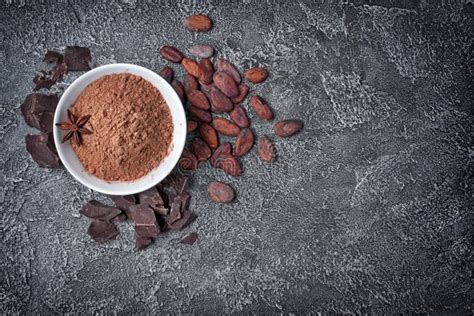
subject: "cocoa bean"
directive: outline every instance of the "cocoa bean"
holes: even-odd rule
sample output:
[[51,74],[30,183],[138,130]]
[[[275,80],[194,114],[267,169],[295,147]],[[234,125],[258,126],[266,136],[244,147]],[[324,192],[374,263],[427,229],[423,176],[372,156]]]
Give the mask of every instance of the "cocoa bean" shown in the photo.
[[236,83],[234,79],[228,73],[221,71],[219,71],[214,74],[213,79],[215,86],[223,93],[228,97],[231,98],[237,97],[239,95],[239,91]]
[[195,77],[195,78],[199,78],[200,74],[200,71],[199,66],[196,61],[193,60],[188,58],[183,58],[181,62],[181,64],[185,71],[189,74]]
[[188,120],[187,123],[187,133],[190,133],[194,131],[195,129],[196,131],[197,126],[198,126],[196,121],[190,120]]
[[176,47],[172,46],[162,46],[159,52],[161,56],[165,59],[171,62],[175,63],[179,63],[183,60],[184,56]]
[[194,106],[200,109],[204,110],[208,110],[210,107],[207,97],[200,91],[196,90],[192,90],[187,93],[187,100]]
[[199,81],[204,84],[208,84],[212,83],[213,79],[214,70],[212,62],[208,59],[204,58],[200,60],[199,66],[200,70],[200,74]]
[[231,154],[232,148],[230,143],[228,142],[224,142],[226,143],[221,144],[214,152],[211,157],[210,162],[211,166],[216,167],[216,162],[218,158],[221,154]]
[[276,149],[272,141],[266,136],[263,136],[259,138],[257,148],[258,154],[261,160],[268,162],[270,162],[275,158],[276,154]]
[[198,90],[199,86],[197,81],[195,77],[189,74],[186,74],[184,77],[183,84],[185,92],[187,95],[190,91],[194,90]]
[[253,133],[250,128],[245,128],[240,131],[240,132],[237,137],[234,152],[235,156],[239,157],[244,155],[248,153],[252,147],[254,142],[254,137]]
[[186,17],[184,21],[184,25],[188,30],[196,32],[205,32],[209,31],[212,27],[212,22],[211,20],[208,16],[201,14],[197,15],[194,15]]
[[249,89],[248,85],[242,83],[238,85],[239,95],[236,97],[231,99],[234,104],[238,104],[240,103],[244,100],[247,95],[249,91]]
[[233,64],[226,60],[218,57],[217,62],[218,71],[222,71],[228,73],[234,80],[238,85],[241,81],[241,77],[237,69]]
[[175,79],[171,82],[171,84],[172,86],[182,102],[184,103],[186,100],[184,87],[182,83],[179,80]]
[[229,114],[230,117],[233,122],[240,127],[243,128],[249,127],[250,123],[247,115],[245,110],[242,106],[238,105],[235,105],[234,108]]
[[201,138],[194,138],[192,142],[192,151],[196,157],[199,161],[205,161],[211,157],[211,150],[207,144],[208,143],[204,142]]
[[178,163],[178,167],[183,170],[196,170],[198,165],[198,161],[195,155],[192,153],[186,150],[184,150],[182,154]]
[[224,135],[229,136],[236,136],[240,133],[240,128],[234,123],[227,119],[219,117],[216,118],[215,117],[212,124],[216,131]]
[[295,119],[291,119],[289,120],[283,120],[276,123],[273,128],[276,135],[280,137],[289,137],[296,134],[297,133],[303,128],[303,122],[300,120]]
[[235,197],[235,193],[233,189],[227,184],[220,182],[211,182],[208,186],[208,194],[211,200],[218,203],[229,203],[233,201]]
[[273,118],[273,113],[271,109],[268,105],[261,97],[257,96],[252,96],[249,101],[250,104],[252,108],[258,117],[264,120],[271,121]]
[[212,121],[212,118],[211,113],[205,110],[200,109],[191,105],[188,108],[189,113],[197,119],[202,122],[206,122],[208,123]]
[[167,66],[165,66],[160,70],[159,75],[165,79],[168,83],[170,83],[172,82],[174,77],[174,73],[173,69]]
[[213,56],[214,52],[214,48],[208,45],[195,45],[189,49],[191,53],[192,54],[197,57],[202,58],[209,58]]
[[234,105],[233,104],[231,100],[218,89],[216,87],[212,87],[210,92],[211,110],[213,112],[217,113],[228,112],[232,110]]
[[200,134],[203,140],[213,149],[217,149],[219,144],[217,132],[216,131],[210,124],[206,123],[200,123],[199,128]]
[[268,76],[268,73],[266,69],[258,67],[254,67],[245,71],[244,75],[247,80],[253,83],[260,83],[264,81],[265,81]]
[[215,164],[216,168],[222,169],[224,172],[232,176],[238,176],[242,173],[241,167],[237,159],[237,158],[230,154],[223,153],[219,155],[219,156],[216,160]]

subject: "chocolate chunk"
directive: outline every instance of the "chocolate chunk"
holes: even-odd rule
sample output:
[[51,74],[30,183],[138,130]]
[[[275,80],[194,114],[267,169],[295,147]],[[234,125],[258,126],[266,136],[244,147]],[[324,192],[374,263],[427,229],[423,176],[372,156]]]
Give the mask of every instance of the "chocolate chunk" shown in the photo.
[[65,50],[65,55],[64,59],[66,64],[69,71],[86,71],[91,69],[92,60],[91,53],[89,48],[76,46],[67,46]]
[[166,184],[168,185],[178,194],[182,193],[188,190],[191,182],[191,178],[180,174],[176,174],[165,179]]
[[43,131],[46,132],[51,132],[53,128],[53,119],[55,110],[57,105],[60,99],[55,95],[33,94],[29,94],[21,106],[21,110],[24,117],[25,121],[28,125]]
[[191,232],[180,240],[180,243],[189,245],[193,245],[197,239],[198,236],[196,232]]
[[156,187],[153,187],[149,189],[138,194],[138,203],[141,204],[148,204],[151,208],[163,206],[164,204],[163,200],[160,193]]
[[140,250],[145,248],[152,243],[153,239],[152,238],[142,237],[136,236],[136,248]]
[[176,197],[171,204],[170,213],[168,220],[168,224],[172,224],[178,220],[182,217],[181,212],[181,208],[182,202],[180,199],[176,199]]
[[55,81],[50,78],[46,76],[42,73],[38,74],[33,78],[33,83],[35,84],[34,91],[45,88],[46,89],[50,89],[55,83]]
[[160,229],[157,223],[155,214],[151,208],[151,207],[145,204],[140,204],[129,207],[132,214],[133,220],[135,224],[135,231],[138,237],[143,237],[154,238],[160,233]]
[[95,241],[99,243],[103,243],[110,240],[114,240],[118,234],[118,232],[114,224],[111,223],[107,221],[95,220],[93,220],[90,224],[89,228],[88,229],[88,233]]
[[68,69],[67,68],[66,64],[63,62],[55,65],[52,70],[52,74],[51,79],[55,82],[62,80],[63,76],[66,74]]
[[126,196],[110,196],[110,197],[114,202],[116,206],[126,214],[127,218],[132,220],[131,216],[130,207],[136,204],[136,199],[134,195],[128,195]]
[[59,158],[54,148],[51,143],[52,135],[43,133],[38,135],[28,135],[25,137],[27,150],[31,155],[34,161],[41,167],[52,168],[56,168],[60,167],[60,163]]
[[178,230],[182,229],[190,224],[196,217],[197,216],[190,211],[188,210],[184,210],[186,211],[182,212],[181,217],[180,219],[172,223],[172,224],[168,222],[168,226],[169,228],[174,230]]
[[64,57],[61,53],[54,51],[47,51],[43,60],[43,62],[50,63],[55,63],[57,64],[62,63]]
[[89,218],[98,220],[109,221],[121,214],[123,214],[121,210],[117,208],[108,206],[101,203],[95,200],[91,200],[80,210],[80,214],[81,214]]

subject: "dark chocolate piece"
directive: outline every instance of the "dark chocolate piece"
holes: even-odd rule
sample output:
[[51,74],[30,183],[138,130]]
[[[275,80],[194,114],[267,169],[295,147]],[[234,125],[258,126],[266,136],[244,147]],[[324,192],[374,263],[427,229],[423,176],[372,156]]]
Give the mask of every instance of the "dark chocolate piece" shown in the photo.
[[66,63],[62,62],[55,65],[52,70],[52,74],[51,79],[55,82],[62,80],[63,76],[66,74],[68,69],[67,68]]
[[61,53],[54,51],[47,51],[43,60],[43,62],[50,63],[55,63],[57,64],[62,63],[64,57]]
[[182,217],[181,212],[181,206],[182,204],[180,199],[176,198],[175,197],[172,203],[171,202],[170,214],[168,220],[168,224],[172,224],[178,220]]
[[128,219],[133,220],[131,216],[130,208],[131,206],[136,204],[136,199],[134,195],[129,195],[125,196],[110,196],[110,197],[114,202],[117,207],[125,213]]
[[191,232],[180,240],[180,243],[189,245],[193,245],[197,239],[198,236],[196,232]]
[[98,220],[109,221],[123,213],[120,209],[113,207],[108,206],[101,203],[95,200],[91,200],[80,210],[80,214],[81,214],[89,218]]
[[58,103],[59,99],[56,95],[30,94],[26,98],[21,106],[21,110],[24,117],[25,121],[28,125],[43,131],[46,132],[51,132],[53,129],[53,119],[55,110]]
[[43,73],[39,73],[41,74],[37,74],[33,79],[33,84],[34,82],[35,86],[33,90],[36,91],[43,88],[48,89],[50,89],[55,83],[56,82],[44,74]]
[[89,48],[76,46],[67,46],[65,50],[65,55],[64,59],[66,64],[69,71],[86,71],[91,69],[92,60],[91,53]]
[[152,238],[142,237],[136,236],[136,248],[140,250],[145,248],[152,243],[153,239]]
[[156,187],[153,187],[149,189],[138,194],[138,203],[143,204],[147,204],[154,210],[159,210],[164,207],[164,202],[162,197],[160,193]]
[[31,155],[34,161],[41,167],[52,168],[56,168],[60,167],[60,161],[58,156],[51,144],[52,134],[42,134],[36,135],[28,135],[25,137],[27,150]]
[[182,211],[181,218],[173,223],[172,224],[168,222],[168,227],[171,229],[175,230],[179,230],[184,228],[190,224],[196,217],[196,215],[190,211],[188,210]]
[[103,243],[107,241],[115,239],[118,234],[118,232],[114,224],[111,223],[106,221],[97,220],[93,220],[90,224],[89,228],[88,229],[88,233],[95,241],[99,243]]
[[157,223],[155,214],[151,208],[151,207],[145,204],[138,204],[130,207],[130,208],[135,226],[135,231],[137,236],[142,237],[154,238],[160,233],[160,229],[158,223]]

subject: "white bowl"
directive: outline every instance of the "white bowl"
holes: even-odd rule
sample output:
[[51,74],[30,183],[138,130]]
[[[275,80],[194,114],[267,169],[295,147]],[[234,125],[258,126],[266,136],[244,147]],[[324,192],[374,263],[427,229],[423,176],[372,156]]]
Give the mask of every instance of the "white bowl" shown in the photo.
[[130,64],[111,64],[98,67],[91,70],[81,76],[72,83],[66,90],[62,96],[55,111],[54,124],[67,120],[67,110],[74,103],[76,99],[87,86],[94,81],[105,75],[116,73],[130,73],[141,77],[148,81],[159,90],[169,107],[171,114],[174,126],[171,148],[169,155],[163,160],[159,166],[151,171],[146,175],[134,181],[124,182],[117,181],[113,182],[108,182],[88,173],[84,168],[76,155],[69,142],[60,143],[65,132],[54,126],[54,139],[57,151],[62,162],[65,167],[71,174],[76,179],[84,185],[96,191],[107,194],[114,195],[125,195],[138,193],[146,190],[156,185],[166,177],[173,169],[177,163],[182,153],[184,147],[186,136],[186,118],[182,103],[174,90],[168,82],[156,73],[143,67]]

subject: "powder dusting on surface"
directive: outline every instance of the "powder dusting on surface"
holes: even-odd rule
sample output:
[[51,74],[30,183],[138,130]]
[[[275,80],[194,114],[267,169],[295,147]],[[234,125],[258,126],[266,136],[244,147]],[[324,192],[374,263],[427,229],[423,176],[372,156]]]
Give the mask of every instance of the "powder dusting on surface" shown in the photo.
[[107,75],[89,84],[76,100],[72,107],[72,111],[76,116],[92,115],[86,126],[92,130],[93,134],[83,136],[82,146],[71,145],[87,172],[107,181],[130,181],[135,180],[145,175],[158,166],[169,153],[171,148],[173,129],[172,117],[168,106],[159,91],[151,83],[138,76],[126,73]]

